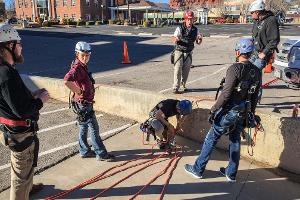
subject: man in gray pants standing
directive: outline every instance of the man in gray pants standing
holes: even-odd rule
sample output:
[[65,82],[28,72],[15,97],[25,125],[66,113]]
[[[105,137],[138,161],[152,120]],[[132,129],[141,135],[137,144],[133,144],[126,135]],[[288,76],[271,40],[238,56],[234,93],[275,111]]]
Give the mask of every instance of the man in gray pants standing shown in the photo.
[[173,42],[175,43],[174,62],[174,74],[173,93],[178,94],[179,92],[180,84],[182,85],[183,91],[187,91],[186,84],[192,62],[192,52],[194,48],[194,42],[201,45],[202,40],[202,36],[197,28],[193,25],[194,19],[194,13],[189,10],[184,13],[184,23],[178,27],[176,29],[173,36]]

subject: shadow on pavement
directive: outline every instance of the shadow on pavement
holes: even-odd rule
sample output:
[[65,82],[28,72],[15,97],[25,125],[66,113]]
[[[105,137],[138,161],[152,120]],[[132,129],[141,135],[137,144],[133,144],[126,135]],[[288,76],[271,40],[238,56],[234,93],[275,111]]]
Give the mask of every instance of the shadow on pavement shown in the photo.
[[[172,195],[186,195],[190,194],[194,196],[199,194],[199,198],[184,198],[189,200],[204,199],[213,200],[220,199],[254,199],[291,200],[300,198],[300,192],[288,192],[288,189],[282,185],[287,181],[278,179],[279,178],[271,173],[266,173],[265,171],[270,169],[260,168],[262,169],[239,170],[239,178],[235,184],[227,183],[224,176],[224,181],[217,181],[205,182],[205,180],[197,180],[197,183],[191,176],[190,178],[194,182],[186,182],[173,184],[171,178],[171,183],[167,186],[165,194]],[[110,189],[98,198],[105,197],[109,197],[113,198],[133,195],[141,189],[144,185],[138,185],[140,186],[122,187],[118,187]],[[90,198],[96,195],[106,188],[101,187],[101,181],[96,183],[99,187],[99,189],[89,189],[83,188],[75,191],[62,198],[64,199],[77,199]],[[44,196],[35,195],[31,199],[36,199],[45,198],[63,191],[63,190],[57,188],[53,185],[46,185],[44,190],[48,192],[43,194]],[[155,195],[159,196],[164,185],[156,185],[154,181],[154,184],[149,186],[143,191],[141,195]],[[211,171],[207,170],[204,175],[204,179],[223,177],[218,171]],[[145,178],[145,184],[153,177],[150,174],[149,177]],[[181,173],[182,169],[179,169],[180,171],[175,170],[175,173]],[[203,195],[209,195],[204,198]],[[255,176],[247,176],[250,174]],[[185,174],[189,177],[191,175]]]
[[[23,46],[23,53],[25,60],[24,64],[17,66],[17,69],[23,74],[35,75],[56,78],[63,78],[66,72],[67,72],[74,57],[74,52],[75,44],[79,41],[85,41],[92,44],[92,54],[91,59],[88,65],[90,71],[94,73],[101,72],[123,68],[127,68],[138,64],[143,63],[169,53],[172,51],[173,47],[170,40],[170,45],[150,44],[145,44],[145,41],[152,39],[156,37],[132,37],[126,36],[104,35],[99,34],[77,33],[51,32],[40,31],[20,30],[20,34],[22,38]],[[130,59],[132,64],[121,65],[123,53],[123,42],[126,40]],[[151,62],[160,62],[159,60]]]

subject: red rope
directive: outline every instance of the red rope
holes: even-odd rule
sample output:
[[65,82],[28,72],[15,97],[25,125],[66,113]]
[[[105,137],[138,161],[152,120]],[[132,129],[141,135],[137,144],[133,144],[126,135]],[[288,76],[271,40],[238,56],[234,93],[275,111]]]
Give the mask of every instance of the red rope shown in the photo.
[[125,180],[134,175],[150,166],[156,164],[152,162],[156,161],[155,160],[160,158],[168,154],[165,153],[163,154],[161,154],[158,156],[152,161],[148,164],[141,168],[133,172],[122,179],[113,184],[109,187],[103,190],[102,191],[91,198],[89,199],[92,200],[93,200],[97,198],[110,189],[114,187]]
[[125,165],[131,162],[153,155],[153,152],[152,151],[151,153],[141,156],[135,159],[129,160],[125,162],[118,165],[116,165],[101,173],[96,176],[89,179],[72,188],[68,190],[63,191],[57,194],[46,198],[46,200],[52,200],[63,197],[72,192],[86,186],[90,184],[106,178],[121,172],[134,167],[141,165],[156,159],[156,157],[151,159],[151,160],[141,162],[127,167],[112,173],[105,176],[104,175],[110,171],[114,169]]
[[262,87],[264,89],[268,87],[270,85],[274,83],[279,80],[281,79],[278,78],[276,78],[263,84]]

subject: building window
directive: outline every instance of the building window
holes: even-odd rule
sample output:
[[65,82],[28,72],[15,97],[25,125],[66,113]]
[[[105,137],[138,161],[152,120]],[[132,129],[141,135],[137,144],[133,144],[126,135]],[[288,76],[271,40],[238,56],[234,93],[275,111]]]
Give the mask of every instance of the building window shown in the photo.
[[89,6],[90,6],[90,0],[86,0],[86,5]]
[[77,19],[76,18],[76,14],[73,14],[71,15],[73,20]]
[[64,18],[67,19],[68,18],[68,14],[64,14]]
[[57,14],[57,19],[60,20],[61,19],[59,14],[58,16]]
[[72,0],[71,2],[71,6],[75,6],[76,4],[76,0]]
[[33,0],[30,1],[31,7],[32,9],[33,6]]
[[67,0],[63,0],[63,6],[67,6]]
[[27,0],[24,0],[24,7],[27,8],[28,6],[28,4]]
[[99,1],[98,0],[94,0],[95,6],[98,7],[99,7]]
[[59,5],[59,0],[55,0],[55,6],[58,7]]
[[90,21],[90,14],[86,14],[85,16],[85,20]]
[[22,1],[20,0],[18,0],[18,5],[20,9],[22,6]]

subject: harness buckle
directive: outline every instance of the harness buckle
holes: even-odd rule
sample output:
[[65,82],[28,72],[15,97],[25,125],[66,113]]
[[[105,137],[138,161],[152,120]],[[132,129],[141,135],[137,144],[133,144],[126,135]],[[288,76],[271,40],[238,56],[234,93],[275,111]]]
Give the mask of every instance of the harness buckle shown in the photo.
[[26,122],[26,127],[30,127],[32,122],[31,119],[27,119],[25,120]]

